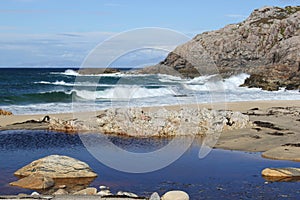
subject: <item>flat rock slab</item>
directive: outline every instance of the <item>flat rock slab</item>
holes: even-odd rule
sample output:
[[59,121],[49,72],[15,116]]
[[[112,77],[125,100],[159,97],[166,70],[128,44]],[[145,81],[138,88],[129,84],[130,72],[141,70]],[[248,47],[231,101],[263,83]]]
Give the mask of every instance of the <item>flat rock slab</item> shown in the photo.
[[28,189],[36,190],[40,190],[49,188],[53,186],[54,186],[55,183],[53,179],[48,177],[44,177],[40,175],[31,175],[27,177],[26,177],[14,182],[10,183],[11,186],[15,186]]
[[91,168],[85,163],[76,159],[66,156],[55,155],[51,155],[41,159],[34,161],[26,166],[18,170],[14,173],[14,175],[22,177],[31,176],[29,175],[37,174],[48,177],[56,179],[65,178],[78,178],[97,177],[97,174],[93,172]]
[[282,182],[299,181],[300,179],[300,168],[267,168],[262,171],[262,175],[267,181]]
[[295,144],[296,145],[291,144],[287,144],[276,148],[271,149],[263,153],[262,152],[262,157],[271,159],[282,160],[288,160],[300,162],[300,147],[299,147]]
[[263,176],[276,177],[300,177],[300,168],[267,168],[263,170],[262,173]]

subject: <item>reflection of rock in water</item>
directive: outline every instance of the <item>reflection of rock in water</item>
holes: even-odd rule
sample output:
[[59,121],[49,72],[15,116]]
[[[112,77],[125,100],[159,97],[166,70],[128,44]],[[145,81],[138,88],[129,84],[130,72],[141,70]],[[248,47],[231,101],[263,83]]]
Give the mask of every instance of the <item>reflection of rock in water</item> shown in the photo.
[[108,136],[108,139],[115,145],[127,151],[134,152],[151,152],[164,147],[164,146],[168,145],[172,138],[142,138],[128,137],[112,136]]
[[264,179],[269,182],[300,182],[300,177],[267,177],[263,176]]

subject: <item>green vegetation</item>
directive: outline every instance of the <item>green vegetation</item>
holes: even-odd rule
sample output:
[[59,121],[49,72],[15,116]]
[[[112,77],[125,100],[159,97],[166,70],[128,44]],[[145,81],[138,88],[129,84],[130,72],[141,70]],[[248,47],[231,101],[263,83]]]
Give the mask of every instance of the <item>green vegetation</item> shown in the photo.
[[285,33],[285,28],[281,28],[280,30],[280,34],[284,37],[285,37],[284,31]]
[[286,8],[285,6],[285,11],[289,14],[293,14],[299,11],[300,11],[300,6],[293,7],[291,6],[287,6]]

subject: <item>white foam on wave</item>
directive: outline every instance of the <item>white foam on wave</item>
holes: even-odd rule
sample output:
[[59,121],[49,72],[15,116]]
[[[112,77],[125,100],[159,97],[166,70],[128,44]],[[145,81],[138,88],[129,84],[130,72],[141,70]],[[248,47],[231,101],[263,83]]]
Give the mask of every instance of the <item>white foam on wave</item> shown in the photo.
[[66,72],[52,72],[49,74],[57,74],[69,76],[78,76],[79,75],[77,71],[76,73],[76,71],[71,69],[67,69],[67,70],[64,71]]
[[69,69],[64,72],[52,72],[49,74],[56,74],[68,76],[73,76],[94,77],[139,77],[152,76],[149,74],[142,74],[123,72],[112,73],[100,74],[81,74],[74,70],[70,69]]
[[183,81],[185,80],[177,76],[168,75],[164,74],[158,74],[158,77],[160,82],[175,83],[179,83]]
[[[213,79],[213,77],[217,75],[215,75],[198,77],[189,81],[187,81],[183,84],[186,89],[194,91],[211,91],[209,92],[218,91],[236,91],[236,92],[240,91],[244,91],[246,89],[250,89],[248,88],[244,88],[238,87],[242,84],[243,84],[245,79],[249,77],[249,75],[244,73],[238,75],[232,76],[224,80],[217,79]],[[254,88],[249,90],[255,90],[257,91],[261,89]]]
[[36,84],[45,84],[50,85],[67,86],[85,86],[102,87],[112,87],[115,85],[107,84],[100,84],[89,82],[81,82],[67,83],[64,81],[59,81],[51,82],[45,81],[41,81],[39,82],[33,82]]
[[157,97],[174,95],[173,91],[167,88],[148,88],[142,87],[122,86],[116,86],[116,87],[108,89],[101,91],[97,91],[77,90],[73,90],[74,93],[79,97],[83,99],[91,100],[98,99],[115,99],[113,100],[135,99],[144,98]]

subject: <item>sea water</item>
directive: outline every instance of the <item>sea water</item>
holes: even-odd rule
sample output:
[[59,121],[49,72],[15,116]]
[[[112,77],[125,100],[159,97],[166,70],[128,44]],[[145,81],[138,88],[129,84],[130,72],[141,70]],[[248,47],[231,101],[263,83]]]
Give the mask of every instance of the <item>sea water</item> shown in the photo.
[[[212,76],[203,76],[192,79],[185,79],[168,75],[157,74],[153,75],[145,75],[117,73],[111,74],[91,75],[79,75],[75,69],[37,68],[21,69],[23,68],[1,68],[0,73],[0,108],[11,111],[15,114],[33,114],[60,113],[76,111],[89,111],[109,108],[112,106],[116,107],[129,106],[149,106],[182,105],[192,103],[227,102],[257,100],[300,100],[300,93],[297,91],[288,91],[283,88],[279,91],[272,92],[266,91],[256,88],[251,88],[239,87],[249,75],[245,74],[240,74],[223,80],[219,79],[213,79]],[[73,106],[76,101],[76,107]]]

